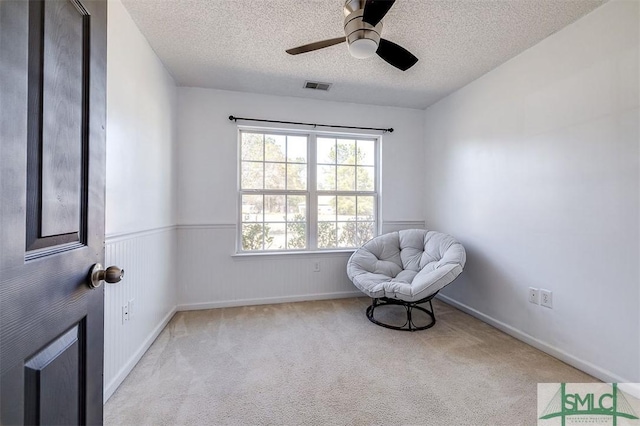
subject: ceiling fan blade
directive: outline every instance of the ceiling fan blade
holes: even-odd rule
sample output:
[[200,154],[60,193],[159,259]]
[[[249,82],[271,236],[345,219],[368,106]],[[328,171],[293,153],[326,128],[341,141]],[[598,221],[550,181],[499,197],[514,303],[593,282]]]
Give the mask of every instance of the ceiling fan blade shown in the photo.
[[367,0],[364,8],[363,17],[363,21],[375,27],[383,18],[394,4],[395,0]]
[[346,41],[346,38],[343,36],[338,38],[329,39],[312,43],[286,50],[286,54],[295,55],[312,51],[324,48],[338,44]]
[[391,65],[403,71],[405,71],[417,63],[418,58],[402,47],[392,42],[385,39],[380,39],[380,43],[376,52],[380,57]]

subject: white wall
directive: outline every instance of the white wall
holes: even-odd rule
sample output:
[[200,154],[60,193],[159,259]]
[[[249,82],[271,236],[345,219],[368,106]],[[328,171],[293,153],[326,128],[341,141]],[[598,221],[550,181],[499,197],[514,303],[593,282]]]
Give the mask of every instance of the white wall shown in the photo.
[[[427,226],[453,234],[465,245],[468,253],[468,265],[458,281],[442,292],[449,301],[527,341],[604,380],[640,382],[640,260],[639,91],[639,2],[613,0],[431,107],[425,113],[426,165],[422,179],[425,185]],[[527,303],[528,286],[553,290],[553,310]]]
[[[107,285],[105,289],[105,401],[111,395],[162,329],[175,310],[176,300],[176,187],[176,116],[177,90],[174,82],[135,25],[119,0],[109,0],[108,5],[107,126],[106,228],[105,264],[119,266],[125,270],[125,279],[117,285]],[[134,299],[133,315],[128,322],[122,322],[122,306]]]
[[140,32],[119,0],[108,0],[108,75],[107,112],[108,118],[107,165],[106,234],[110,235],[155,228],[176,224],[174,142],[176,138],[175,106],[177,93],[175,83]]
[[[185,308],[346,296],[358,294],[346,276],[345,264],[349,254],[262,256],[234,258],[237,199],[237,125],[227,119],[229,115],[279,120],[372,127],[393,127],[396,131],[382,135],[382,219],[386,227],[405,226],[421,226],[424,222],[422,178],[423,172],[423,111],[419,110],[351,104],[196,88],[179,88],[178,104],[179,154],[178,204],[180,284],[179,308]],[[311,271],[315,258],[325,263],[318,274]]]

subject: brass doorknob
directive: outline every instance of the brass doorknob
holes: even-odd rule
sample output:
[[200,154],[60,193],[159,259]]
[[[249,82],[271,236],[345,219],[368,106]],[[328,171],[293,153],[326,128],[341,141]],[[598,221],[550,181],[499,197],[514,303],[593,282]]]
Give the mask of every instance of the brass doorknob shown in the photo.
[[121,281],[124,276],[124,270],[116,266],[110,266],[105,270],[101,263],[96,263],[92,268],[90,274],[90,288],[97,288],[101,286],[103,280],[109,283],[117,283]]

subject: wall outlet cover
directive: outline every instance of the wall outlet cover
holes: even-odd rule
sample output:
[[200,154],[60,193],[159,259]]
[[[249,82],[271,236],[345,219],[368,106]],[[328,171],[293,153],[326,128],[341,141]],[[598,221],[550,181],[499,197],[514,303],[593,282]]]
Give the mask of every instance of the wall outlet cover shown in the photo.
[[129,308],[128,304],[122,306],[122,322],[123,324],[127,321],[129,320]]
[[539,292],[537,288],[535,288],[529,287],[529,295],[528,299],[530,303],[539,304]]
[[548,308],[552,308],[553,306],[552,301],[553,303],[552,293],[551,291],[543,289],[541,289],[540,292],[540,304]]

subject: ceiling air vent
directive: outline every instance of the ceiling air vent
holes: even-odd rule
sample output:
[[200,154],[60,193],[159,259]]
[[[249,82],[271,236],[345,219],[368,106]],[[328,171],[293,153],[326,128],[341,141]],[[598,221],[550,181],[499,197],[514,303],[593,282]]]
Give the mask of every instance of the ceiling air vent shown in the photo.
[[328,91],[332,85],[331,83],[316,82],[310,81],[305,81],[305,83],[303,87],[306,89],[311,89],[324,91]]

